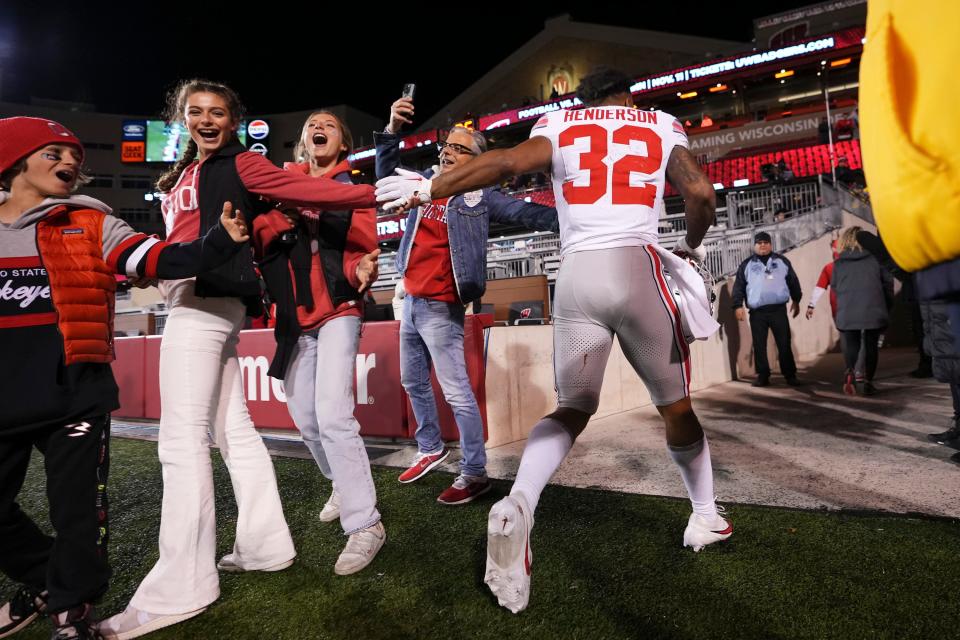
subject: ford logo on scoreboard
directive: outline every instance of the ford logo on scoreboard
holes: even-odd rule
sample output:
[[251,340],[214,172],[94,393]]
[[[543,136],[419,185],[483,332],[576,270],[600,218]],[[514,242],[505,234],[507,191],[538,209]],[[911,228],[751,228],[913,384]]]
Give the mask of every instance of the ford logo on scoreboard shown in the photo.
[[269,126],[265,120],[258,119],[250,122],[247,127],[247,131],[251,138],[257,140],[261,140],[265,138],[269,135]]
[[145,140],[146,134],[146,120],[124,120],[122,127],[122,139],[140,141]]

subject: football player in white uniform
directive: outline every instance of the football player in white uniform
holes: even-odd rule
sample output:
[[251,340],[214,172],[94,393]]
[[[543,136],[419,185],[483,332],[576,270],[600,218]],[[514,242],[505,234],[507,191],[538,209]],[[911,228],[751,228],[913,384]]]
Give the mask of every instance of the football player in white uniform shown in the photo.
[[560,224],[562,262],[557,281],[554,306],[554,363],[559,406],[532,428],[511,493],[492,507],[488,521],[488,554],[485,580],[501,605],[516,613],[528,606],[532,555],[529,542],[534,512],[542,491],[597,408],[603,375],[615,335],[626,357],[645,384],[665,424],[668,451],[679,468],[693,507],[682,541],[696,551],[732,535],[732,525],[720,515],[715,503],[709,447],[689,398],[689,340],[710,336],[718,326],[710,315],[702,281],[686,261],[658,246],[657,224],[667,178],[686,200],[687,233],[674,251],[685,258],[701,261],[706,254],[700,243],[715,218],[715,191],[689,151],[683,127],[672,115],[659,111],[645,111],[634,108],[628,75],[603,67],[584,78],[576,93],[586,108],[551,112],[536,122],[529,140],[511,149],[490,151],[463,167],[429,180],[408,172],[378,181],[377,197],[389,207],[406,207],[500,182],[512,176],[538,171],[551,171]]

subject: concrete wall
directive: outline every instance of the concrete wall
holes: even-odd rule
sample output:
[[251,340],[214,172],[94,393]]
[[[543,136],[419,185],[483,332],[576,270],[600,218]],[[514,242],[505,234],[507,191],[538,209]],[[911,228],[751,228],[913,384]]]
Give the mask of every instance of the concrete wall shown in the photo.
[[[488,348],[486,386],[489,433],[488,446],[495,446],[526,438],[533,424],[556,407],[552,358],[552,327],[548,326],[492,327]],[[694,343],[691,348],[692,390],[696,391],[738,378],[753,376],[752,343],[748,322],[737,322],[730,304],[733,282],[732,278],[718,286],[718,318],[722,328],[710,339]],[[786,253],[798,275],[803,289],[800,316],[791,320],[794,355],[798,361],[810,360],[835,348],[838,341],[826,294],[821,300],[812,319],[806,321],[804,313],[822,267],[832,259],[830,245],[832,234],[825,235]],[[615,342],[605,373],[597,417],[610,415],[650,404],[649,394]],[[775,344],[770,336],[767,353],[773,369],[777,372]],[[856,224],[869,228],[860,218],[844,214],[844,227]]]

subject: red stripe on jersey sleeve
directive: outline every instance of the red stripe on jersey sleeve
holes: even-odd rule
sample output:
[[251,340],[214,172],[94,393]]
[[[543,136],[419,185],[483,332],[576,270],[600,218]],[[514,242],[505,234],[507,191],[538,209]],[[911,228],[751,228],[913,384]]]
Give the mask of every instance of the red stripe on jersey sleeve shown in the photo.
[[159,242],[148,250],[146,257],[146,262],[144,272],[144,276],[148,278],[157,278],[157,265],[161,253],[165,248],[171,246],[165,242]]
[[145,240],[148,236],[142,233],[138,233],[122,241],[109,255],[106,261],[111,271],[117,273],[117,263],[121,255],[127,250],[139,243]]

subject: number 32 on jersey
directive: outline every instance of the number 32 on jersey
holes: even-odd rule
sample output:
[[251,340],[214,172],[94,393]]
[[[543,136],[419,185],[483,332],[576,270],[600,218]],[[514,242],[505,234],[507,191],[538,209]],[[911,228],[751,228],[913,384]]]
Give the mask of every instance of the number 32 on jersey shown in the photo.
[[[625,125],[610,132],[598,124],[583,124],[570,127],[560,133],[558,142],[561,148],[572,145],[580,138],[589,138],[589,149],[579,155],[580,170],[588,172],[588,183],[575,186],[572,181],[563,182],[562,188],[564,197],[570,205],[593,205],[610,190],[612,204],[642,205],[653,207],[657,196],[656,184],[630,185],[630,173],[654,174],[659,170],[663,156],[661,138],[653,129],[631,125]],[[608,154],[608,133],[613,144],[630,145],[631,141],[645,142],[646,155],[625,155],[608,167],[605,161]]]

